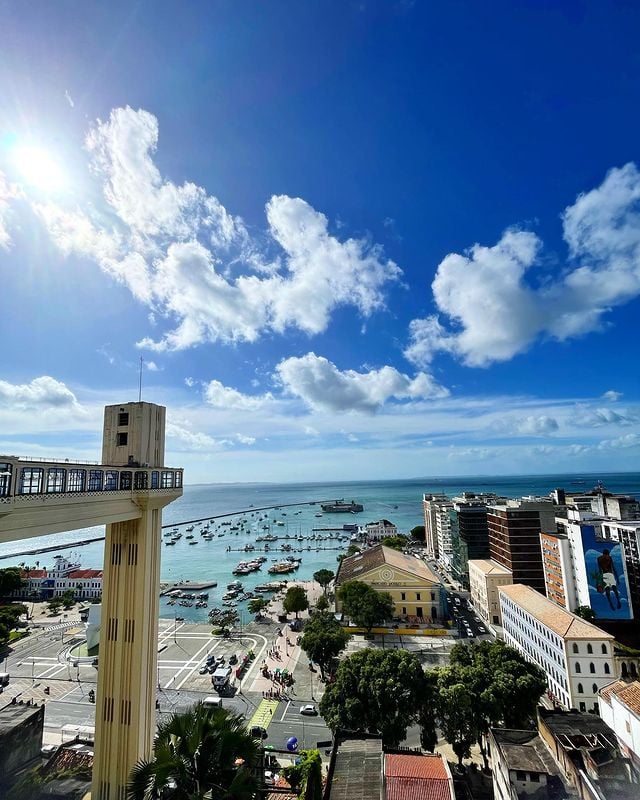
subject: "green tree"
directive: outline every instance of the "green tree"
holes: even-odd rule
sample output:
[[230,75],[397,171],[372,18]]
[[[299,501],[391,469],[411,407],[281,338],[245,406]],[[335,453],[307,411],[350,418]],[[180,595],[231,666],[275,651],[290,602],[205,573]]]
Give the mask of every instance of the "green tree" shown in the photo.
[[438,692],[436,704],[436,710],[439,726],[445,739],[449,742],[461,765],[464,758],[469,757],[471,745],[476,741],[473,723],[473,707],[474,699],[469,688],[464,681],[463,669],[450,666],[438,670]]
[[262,617],[262,613],[269,605],[268,601],[263,598],[252,598],[248,603],[248,609],[249,613],[253,614],[260,618]]
[[23,586],[24,582],[22,578],[21,569],[18,567],[10,567],[8,568],[0,569],[0,598],[4,598],[9,596],[15,591],[19,589]]
[[283,608],[288,613],[294,612],[298,618],[299,612],[307,609],[309,605],[306,591],[300,586],[292,586],[288,588],[283,601]]
[[221,708],[210,709],[199,703],[185,713],[175,714],[159,724],[154,743],[152,760],[138,762],[131,773],[127,789],[128,800],[158,800],[164,796],[169,783],[176,787],[170,791],[172,800],[203,800],[207,798],[233,798],[237,800],[249,800],[255,796],[257,785],[253,772],[258,756],[258,745],[248,732],[243,717]]
[[410,534],[412,539],[424,542],[426,534],[425,533],[425,525],[418,525],[411,529]]
[[407,728],[422,720],[421,709],[426,700],[430,687],[417,657],[409,651],[365,649],[343,659],[337,669],[335,679],[327,688],[320,703],[321,714],[332,731],[346,731],[381,735],[384,746],[397,747],[405,739]]
[[330,609],[330,604],[326,596],[327,595],[322,594],[318,599],[315,605],[315,611],[326,611]]
[[332,582],[335,577],[335,573],[328,569],[324,568],[317,571],[313,574],[313,579],[323,588],[323,592],[326,594],[327,586]]
[[407,536],[401,535],[396,535],[394,536],[389,536],[385,537],[381,540],[381,544],[385,546],[402,552],[406,546],[408,542]]
[[51,615],[56,616],[60,611],[62,603],[59,597],[53,597],[47,602],[47,607]]
[[351,636],[339,623],[332,614],[325,612],[315,612],[306,623],[300,642],[301,647],[310,659],[319,665],[323,676],[326,670],[330,668],[333,661],[346,647]]
[[297,795],[300,800],[321,800],[323,795],[322,774],[322,762],[321,755],[318,750],[305,750],[300,753],[295,765],[283,768],[283,775]]
[[581,605],[576,608],[574,612],[576,615],[589,622],[596,620],[596,615],[593,609],[589,606],[585,605]]
[[65,610],[72,608],[75,604],[76,600],[75,597],[75,593],[73,589],[69,588],[70,589],[65,590],[60,597],[61,602]]
[[24,604],[17,603],[0,606],[0,645],[9,641],[11,632],[17,625],[20,616],[28,614],[28,609]]
[[373,626],[381,624],[386,620],[392,617],[394,612],[394,606],[393,599],[388,592],[379,592],[361,581],[351,580],[342,584],[339,590],[339,596],[344,611],[357,626],[364,627],[369,633]]

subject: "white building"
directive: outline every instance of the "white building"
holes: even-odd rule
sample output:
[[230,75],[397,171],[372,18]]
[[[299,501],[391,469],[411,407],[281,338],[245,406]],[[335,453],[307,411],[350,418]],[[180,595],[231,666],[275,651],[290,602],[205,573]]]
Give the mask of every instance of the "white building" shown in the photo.
[[600,715],[605,723],[615,732],[623,754],[631,760],[635,767],[636,771],[640,771],[640,681],[631,682],[619,680],[603,688],[600,692]]
[[398,533],[397,527],[391,522],[385,519],[382,519],[375,522],[368,523],[360,530],[363,536],[370,540],[378,540],[390,536],[396,536]]
[[448,497],[444,494],[423,494],[423,510],[425,530],[425,544],[428,555],[434,558],[439,558],[437,531],[436,515],[439,505],[448,502]]
[[506,568],[496,562],[485,559],[475,559],[469,561],[469,577],[471,601],[474,608],[488,625],[501,625],[500,606],[498,587],[514,583],[512,573]]
[[547,797],[547,784],[552,776],[557,776],[559,771],[551,755],[548,751],[537,730],[517,730],[491,728],[487,737],[489,748],[495,800],[525,800],[528,796],[533,800],[540,800]]
[[598,711],[599,690],[615,677],[613,646],[615,638],[597,627],[554,603],[532,588],[521,584],[499,587],[502,623],[505,642],[519,651],[530,661],[538,665],[547,675],[548,695],[566,709],[576,708],[582,711]]
[[37,596],[42,599],[49,599],[60,596],[70,589],[74,591],[75,597],[80,600],[91,600],[101,598],[102,592],[103,574],[102,570],[82,569],[80,563],[72,561],[61,556],[55,556],[53,568],[48,570],[46,568],[26,571],[22,573],[25,585],[19,594],[28,597]]

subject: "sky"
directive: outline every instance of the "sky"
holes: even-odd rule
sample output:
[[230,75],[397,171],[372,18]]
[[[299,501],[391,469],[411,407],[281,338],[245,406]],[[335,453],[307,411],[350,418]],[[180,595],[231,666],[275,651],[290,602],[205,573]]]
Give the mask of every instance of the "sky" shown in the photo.
[[99,3],[0,0],[0,313],[0,454],[99,459],[103,405],[136,400],[141,361],[144,400],[167,405],[167,464],[185,467],[185,482],[357,480],[431,476],[623,471],[638,469],[640,405],[637,320],[640,310],[640,52],[637,47],[640,6],[631,2],[412,2],[408,0],[275,0],[271,2],[126,0]]

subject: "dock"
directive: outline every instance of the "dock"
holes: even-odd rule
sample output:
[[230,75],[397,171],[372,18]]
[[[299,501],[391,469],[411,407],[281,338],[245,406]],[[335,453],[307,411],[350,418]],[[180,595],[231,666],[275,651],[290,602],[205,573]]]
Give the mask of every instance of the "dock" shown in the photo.
[[182,591],[196,592],[215,587],[217,586],[217,581],[202,582],[198,582],[186,580],[173,584],[162,583],[160,586],[160,597],[164,596],[170,592],[177,590]]

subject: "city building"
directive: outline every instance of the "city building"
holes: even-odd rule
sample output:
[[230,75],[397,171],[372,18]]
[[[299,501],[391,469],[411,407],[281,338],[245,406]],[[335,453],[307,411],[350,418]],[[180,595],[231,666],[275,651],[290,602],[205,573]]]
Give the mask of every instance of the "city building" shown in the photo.
[[63,595],[67,590],[72,589],[77,600],[89,600],[100,599],[102,592],[103,570],[83,569],[80,563],[72,561],[59,555],[54,557],[54,566],[50,569],[46,568],[22,571],[24,585],[21,589],[14,592],[14,596],[33,599],[46,600]]
[[615,734],[598,715],[573,711],[548,710],[540,706],[538,710],[538,733],[554,760],[564,781],[573,796],[577,795],[582,800],[636,800],[640,794],[640,787],[635,781],[630,762],[620,752]]
[[422,500],[425,531],[425,545],[428,556],[437,559],[439,555],[437,531],[436,515],[440,504],[448,502],[448,497],[444,494],[423,494],[423,502]]
[[571,556],[569,540],[566,534],[556,533],[540,533],[542,557],[546,594],[549,599],[567,609],[574,610],[579,604],[576,597],[576,588],[573,569],[571,563]]
[[101,464],[88,465],[59,459],[34,461],[13,456],[0,456],[0,498],[3,507],[0,516],[0,543],[99,525],[106,525],[102,607],[103,634],[101,640],[96,705],[96,733],[92,791],[92,800],[122,800],[132,765],[151,755],[155,730],[155,695],[157,683],[157,631],[162,509],[182,494],[183,470],[164,466],[165,408],[151,403],[136,402],[105,407]]
[[475,610],[485,622],[491,625],[501,625],[500,604],[498,588],[513,583],[513,577],[510,571],[498,563],[484,559],[469,561],[469,578],[471,601]]
[[602,529],[604,538],[619,542],[622,552],[622,557],[624,561],[624,570],[627,583],[630,603],[630,609],[633,615],[640,614],[640,517],[632,520],[621,521],[607,520],[602,520]]
[[386,800],[409,800],[413,798],[428,798],[428,800],[456,800],[452,776],[446,760],[440,754],[394,753],[384,753],[383,766],[384,774],[383,778]]
[[[406,618],[410,621],[430,621],[444,618],[444,589],[439,579],[422,560],[412,556],[407,556],[391,548],[381,545],[377,545],[356,555],[343,559],[340,563],[335,581],[336,589],[349,580],[362,581],[377,590],[389,592],[394,600],[394,616]],[[336,611],[341,610],[338,590],[336,596]]]
[[462,496],[453,498],[450,512],[452,552],[451,569],[453,577],[462,584],[465,588],[469,589],[469,561],[473,559],[485,559],[489,557],[489,534],[487,518],[487,506],[489,502],[497,502],[499,498],[493,494],[482,494],[478,495],[468,492],[463,492]]
[[372,541],[379,540],[386,537],[392,536],[396,536],[398,533],[397,527],[391,522],[385,519],[383,519],[365,524],[361,529],[361,535],[367,540]]
[[537,730],[516,730],[491,728],[487,737],[489,748],[495,800],[522,800],[527,797],[533,800],[555,800],[566,796],[558,768],[546,747]]
[[510,570],[515,583],[528,585],[544,593],[545,585],[540,542],[540,532],[556,532],[555,508],[551,500],[527,499],[509,500],[503,503],[493,504],[488,507],[487,521],[489,530],[489,546],[490,558]]
[[509,645],[517,649],[530,661],[538,665],[546,673],[549,698],[566,709],[578,708],[582,711],[598,711],[599,690],[615,677],[614,637],[556,604],[529,586],[515,584],[499,587],[499,593],[504,640]]
[[640,778],[640,683],[637,679],[631,682],[622,680],[618,680],[601,689],[599,711],[603,720],[615,733],[622,753],[631,761],[638,781]]

